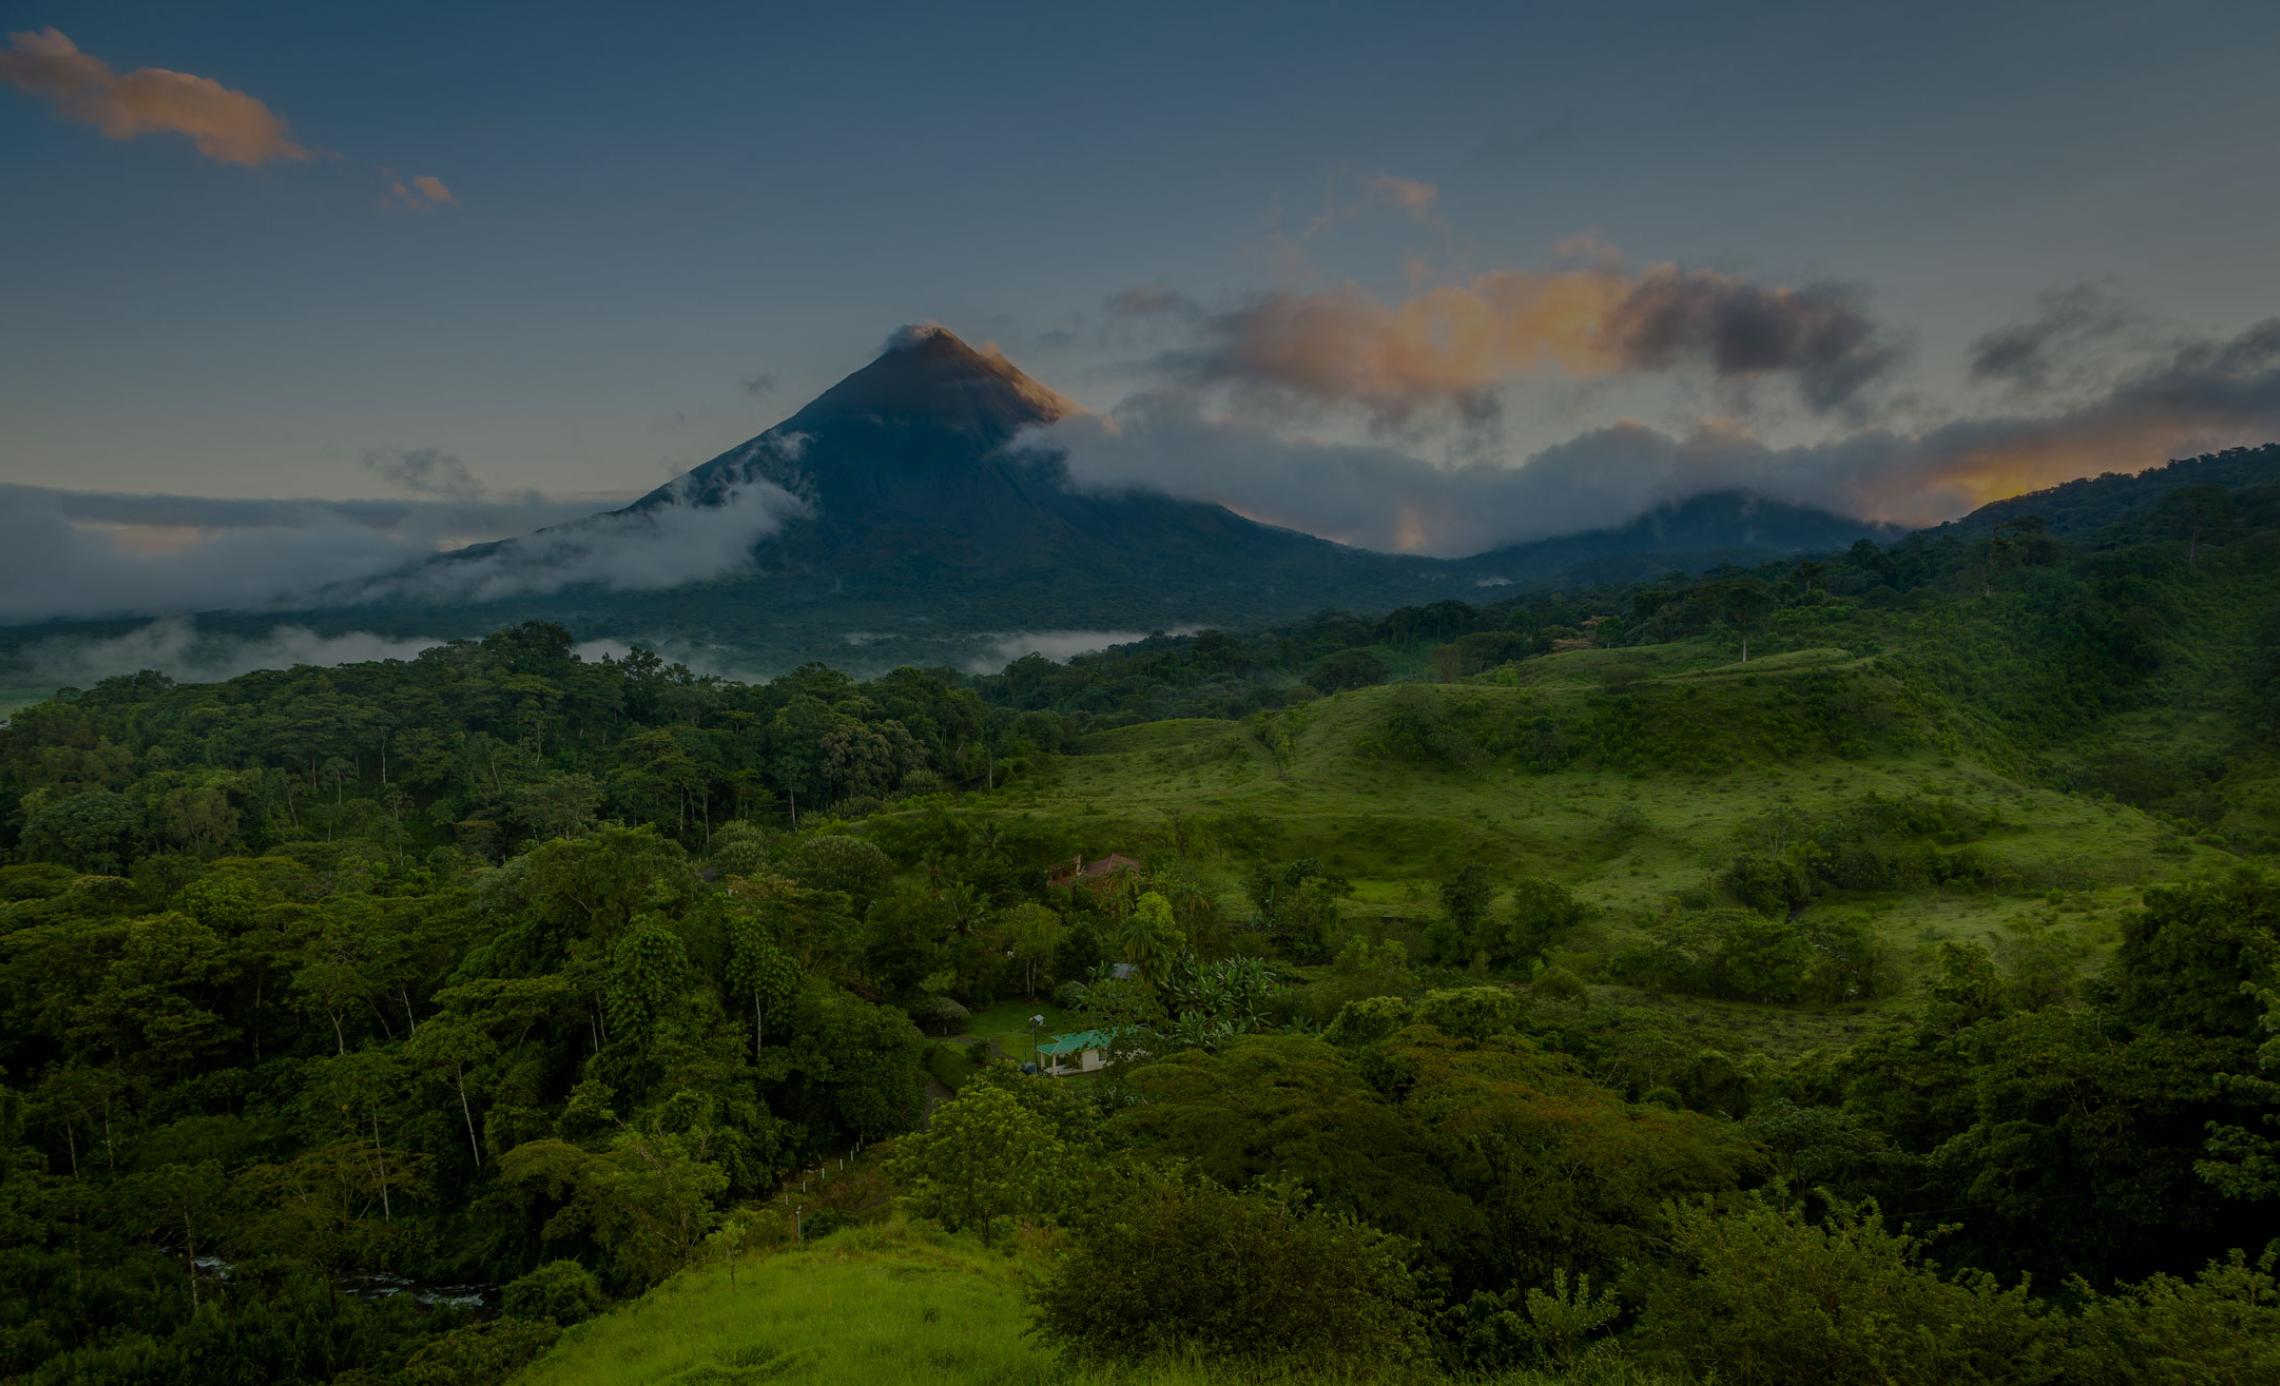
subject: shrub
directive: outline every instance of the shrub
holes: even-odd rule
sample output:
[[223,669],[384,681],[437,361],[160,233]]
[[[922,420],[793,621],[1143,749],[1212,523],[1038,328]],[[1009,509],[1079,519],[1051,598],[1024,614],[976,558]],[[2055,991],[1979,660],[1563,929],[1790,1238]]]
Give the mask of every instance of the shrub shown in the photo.
[[1136,1362],[1175,1356],[1338,1375],[1409,1363],[1422,1358],[1427,1343],[1421,1295],[1394,1239],[1358,1221],[1301,1206],[1276,1189],[1237,1194],[1208,1180],[1143,1169],[1132,1173],[1076,1227],[1071,1247],[1037,1294],[1040,1332],[1068,1356],[1085,1361]]
[[1523,1004],[1519,994],[1503,987],[1479,986],[1429,991],[1416,1007],[1415,1020],[1431,1025],[1456,1038],[1478,1042],[1514,1030],[1522,1016]]
[[1569,969],[1559,966],[1553,966],[1545,969],[1534,981],[1532,988],[1534,994],[1547,999],[1563,1001],[1580,1001],[1588,998],[1588,991],[1582,979]]
[[1809,898],[1810,883],[1803,869],[1786,857],[1745,854],[1729,865],[1722,878],[1723,887],[1744,906],[1770,917],[1785,916]]
[[594,1275],[577,1261],[562,1259],[548,1262],[505,1286],[502,1296],[502,1309],[507,1318],[552,1322],[566,1327],[581,1321],[600,1311],[609,1300]]
[[1410,1023],[1413,1005],[1403,997],[1387,995],[1350,1002],[1343,1006],[1325,1032],[1325,1038],[1331,1043],[1346,1047],[1359,1047],[1373,1044]]
[[971,1019],[971,1013],[967,1007],[952,998],[944,996],[927,996],[910,1004],[906,1009],[913,1022],[926,1032],[945,1035],[953,1034],[964,1028]]
[[428,1341],[415,1351],[395,1379],[405,1386],[493,1386],[504,1382],[547,1350],[561,1334],[559,1325],[507,1317],[456,1329]]
[[1754,1200],[1722,1212],[1704,1204],[1680,1206],[1671,1212],[1672,1260],[1638,1278],[1644,1301],[1639,1334],[1651,1353],[1695,1372],[1739,1382],[1887,1383],[1897,1381],[1984,1383],[2050,1380],[2055,1320],[2019,1286],[2006,1291],[1982,1273],[1943,1278],[1917,1238],[1885,1231],[1875,1205],[1837,1206],[1817,1225],[1798,1210]]

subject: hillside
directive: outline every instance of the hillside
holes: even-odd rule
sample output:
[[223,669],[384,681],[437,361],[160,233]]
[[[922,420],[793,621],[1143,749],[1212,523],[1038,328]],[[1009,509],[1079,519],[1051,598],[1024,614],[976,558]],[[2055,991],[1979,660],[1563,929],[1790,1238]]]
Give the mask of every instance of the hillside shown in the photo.
[[[1025,441],[1025,432],[1073,407],[998,354],[977,351],[939,327],[900,332],[879,356],[783,420],[620,509],[499,542],[473,545],[384,576],[299,595],[281,610],[201,612],[194,619],[207,642],[256,641],[287,625],[325,636],[470,637],[533,618],[560,623],[583,641],[645,642],[707,666],[776,673],[813,660],[870,674],[906,664],[986,665],[1003,643],[1059,633],[1096,646],[1157,631],[1210,627],[1254,629],[1333,608],[1372,614],[1427,601],[1477,599],[1500,587],[1597,586],[1847,546],[1858,539],[1891,537],[1876,526],[1737,493],[1716,492],[1658,508],[1614,529],[1538,541],[1459,561],[1370,552],[1254,521],[1224,508],[1140,490],[1105,494],[1068,487],[1062,457]],[[0,653],[46,643],[120,638],[142,623],[121,618],[0,627]],[[37,671],[19,669],[10,679],[41,689]]]
[[1700,572],[1723,565],[1751,567],[1786,556],[1837,551],[1863,539],[1887,543],[1900,536],[1896,527],[1871,523],[1738,492],[1709,492],[1655,508],[1621,526],[1501,547],[1462,561],[1478,585],[1622,585],[1655,579],[1669,572]]
[[[0,1374],[103,1381],[195,1362],[208,1379],[480,1384],[628,1379],[1655,1380],[1658,1373],[1849,1381],[2108,1381],[2269,1378],[2280,1292],[2254,1250],[2280,1237],[2265,996],[2280,992],[2279,514],[2255,486],[2225,492],[2198,530],[2155,499],[2086,534],[1922,535],[1692,580],[1514,594],[1174,638],[982,676],[906,668],[865,682],[817,665],[762,684],[703,677],[644,651],[590,661],[563,627],[531,622],[395,660],[183,685],[156,673],[116,678],[20,710],[0,741],[0,1211],[9,1219]],[[1050,1037],[1097,1061],[1065,1079],[1020,1071]],[[1936,1268],[1909,1230],[1941,1225]]]
[[1041,1258],[897,1223],[837,1233],[812,1244],[750,1259],[732,1276],[720,1265],[682,1274],[624,1310],[574,1329],[546,1356],[514,1379],[518,1386],[599,1386],[626,1381],[834,1383],[926,1381],[952,1386],[1109,1386],[1200,1386],[1225,1378],[1200,1370],[1073,1372],[1029,1336],[1025,1291],[1041,1272]]

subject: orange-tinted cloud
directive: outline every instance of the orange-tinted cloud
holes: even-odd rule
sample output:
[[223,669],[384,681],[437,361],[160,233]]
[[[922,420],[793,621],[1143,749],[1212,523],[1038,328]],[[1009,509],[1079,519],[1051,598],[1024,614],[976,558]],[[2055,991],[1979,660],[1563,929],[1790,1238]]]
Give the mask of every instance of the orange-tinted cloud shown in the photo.
[[104,61],[80,51],[68,37],[52,27],[9,34],[10,48],[0,52],[0,81],[50,101],[63,116],[93,125],[109,138],[124,140],[147,134],[179,134],[190,138],[201,155],[219,162],[245,166],[309,158],[311,152],[292,138],[285,122],[257,98],[204,77],[160,68],[143,68],[119,75]]
[[444,206],[456,206],[457,202],[450,190],[441,180],[431,175],[400,176],[392,169],[383,166],[378,171],[389,184],[389,191],[383,199],[383,205],[400,205],[416,211],[429,211]]
[[1500,270],[1389,302],[1360,287],[1272,294],[1209,321],[1205,344],[1170,361],[1192,380],[1272,388],[1326,403],[1356,403],[1381,421],[1397,421],[1428,405],[1485,408],[1489,391],[1511,379],[1551,372],[1587,377],[1700,368],[1730,382],[1780,376],[1792,380],[1805,403],[1819,413],[1850,408],[1900,357],[1851,287],[1825,282],[1797,288],[1762,285],[1730,274],[1665,265],[1630,274],[1609,256],[1589,266],[1548,271]]
[[1092,491],[1150,491],[1223,504],[1249,516],[1370,548],[1460,556],[1501,544],[1625,523],[1657,506],[1709,492],[1738,491],[1868,519],[1920,525],[1947,520],[1987,502],[2108,470],[2135,471],[2175,457],[2280,438],[2280,318],[2231,338],[2188,343],[2074,408],[1960,420],[1920,432],[1867,428],[1795,446],[1773,446],[1732,421],[1708,420],[1677,436],[1631,421],[1594,429],[1523,459],[1440,465],[1392,447],[1303,440],[1282,436],[1253,413],[1213,414],[1203,392],[1175,390],[1135,396],[1106,415],[1071,416],[1035,433],[1032,441],[1061,450],[1071,484]]

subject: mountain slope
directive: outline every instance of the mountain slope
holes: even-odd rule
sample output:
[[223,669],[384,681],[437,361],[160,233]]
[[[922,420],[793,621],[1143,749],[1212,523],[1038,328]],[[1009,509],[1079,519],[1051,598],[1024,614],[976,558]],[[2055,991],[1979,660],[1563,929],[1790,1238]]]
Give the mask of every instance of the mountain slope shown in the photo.
[[1886,543],[1900,536],[1899,529],[1735,491],[1706,493],[1657,507],[1622,526],[1502,547],[1461,562],[1481,585],[1539,585],[1556,580],[1574,584],[1598,582],[1619,583],[1651,578],[1672,569],[1702,570],[1726,563],[1751,566],[1789,555],[1835,551],[1864,538]]
[[[1145,493],[1103,494],[1070,489],[1061,455],[1023,442],[1026,432],[1076,407],[996,353],[975,350],[941,327],[901,330],[880,355],[775,426],[613,512],[436,557],[384,578],[315,593],[292,609],[201,615],[199,625],[222,634],[255,635],[287,622],[326,635],[357,631],[399,638],[469,636],[533,618],[561,622],[582,639],[651,642],[700,663],[753,673],[819,659],[863,672],[903,663],[971,663],[1015,632],[1090,633],[1096,643],[1187,626],[1254,627],[1334,608],[1362,612],[1479,596],[1484,586],[1593,584],[1842,547],[1882,532],[1855,521],[1728,492],[1675,503],[1612,530],[1537,541],[1458,562],[1371,552],[1255,522],[1217,505]],[[39,639],[74,633],[49,625]]]

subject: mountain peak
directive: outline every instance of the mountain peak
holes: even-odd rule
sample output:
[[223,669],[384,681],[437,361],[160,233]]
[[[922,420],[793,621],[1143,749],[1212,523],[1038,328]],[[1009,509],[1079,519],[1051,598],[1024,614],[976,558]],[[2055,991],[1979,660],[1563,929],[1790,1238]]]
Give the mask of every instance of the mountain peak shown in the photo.
[[1051,421],[1076,410],[1074,403],[1029,377],[993,347],[978,351],[941,324],[927,322],[903,326],[889,336],[878,358],[830,388],[787,421],[786,428],[804,433],[833,420],[856,415],[881,422],[915,422],[1002,443],[1027,426]]

